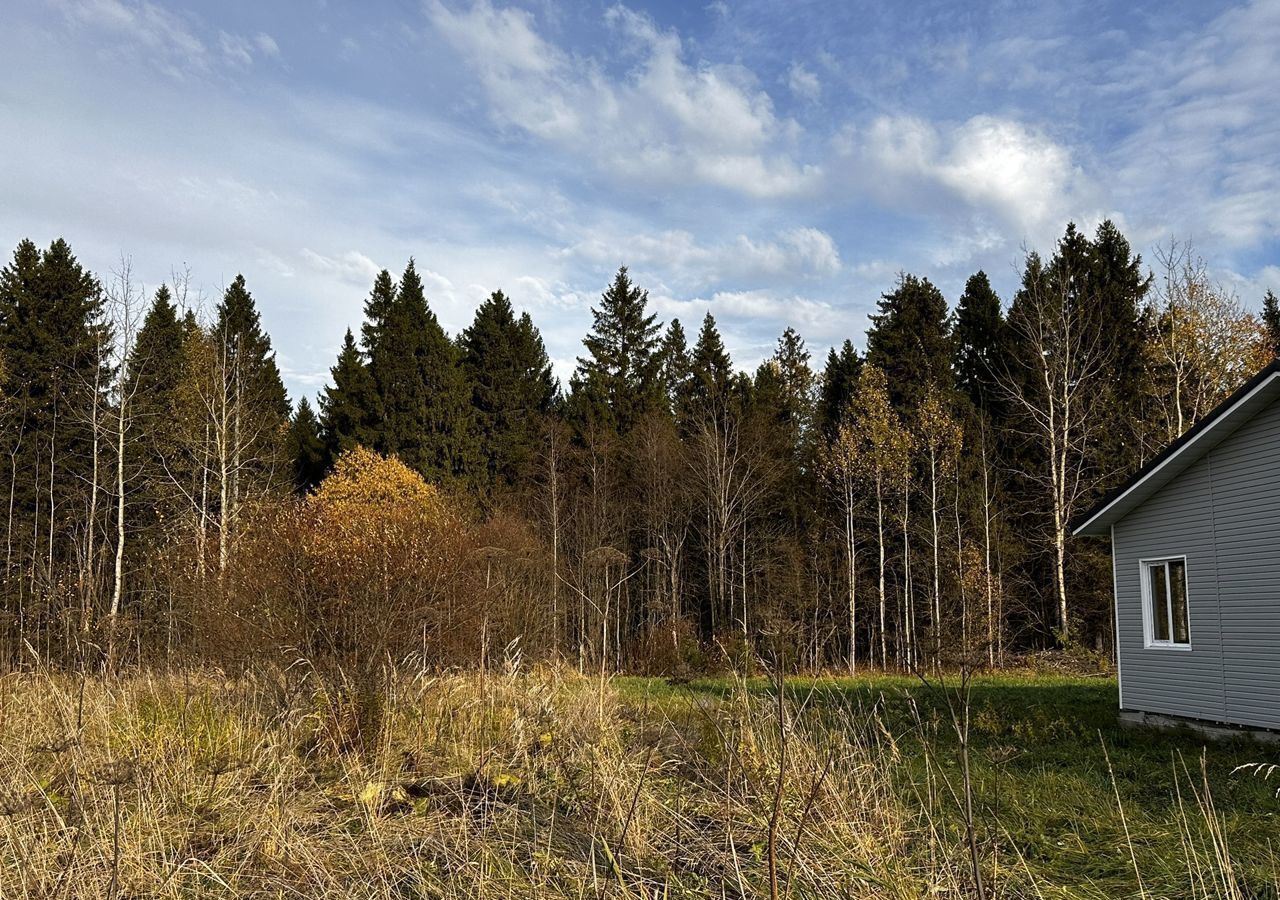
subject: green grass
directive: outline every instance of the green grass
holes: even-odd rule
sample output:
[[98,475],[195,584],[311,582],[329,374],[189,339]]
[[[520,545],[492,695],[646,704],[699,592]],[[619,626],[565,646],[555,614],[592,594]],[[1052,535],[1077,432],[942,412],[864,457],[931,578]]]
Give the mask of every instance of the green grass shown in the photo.
[[[1198,879],[1217,845],[1231,856],[1241,896],[1280,897],[1280,835],[1276,832],[1280,780],[1266,781],[1236,768],[1251,763],[1280,761],[1280,748],[1245,736],[1212,740],[1188,728],[1165,730],[1127,727],[1119,724],[1117,682],[1112,678],[1019,674],[978,675],[972,680],[969,706],[971,754],[981,836],[1042,883],[1071,896],[1076,888],[1098,896],[1179,896],[1188,881]],[[944,780],[959,786],[959,747],[946,700],[948,692],[960,712],[956,676],[928,686],[911,677],[873,675],[856,678],[788,679],[787,694],[811,716],[819,719],[837,709],[863,712],[869,730],[887,729],[897,743],[900,767],[910,775],[898,784],[906,802],[926,803],[953,828],[960,829],[959,809]],[[619,678],[619,692],[632,706],[660,708],[673,717],[689,716],[708,701],[720,702],[743,688],[755,695],[772,695],[774,687],[765,680],[702,679],[678,686],[659,679]]]

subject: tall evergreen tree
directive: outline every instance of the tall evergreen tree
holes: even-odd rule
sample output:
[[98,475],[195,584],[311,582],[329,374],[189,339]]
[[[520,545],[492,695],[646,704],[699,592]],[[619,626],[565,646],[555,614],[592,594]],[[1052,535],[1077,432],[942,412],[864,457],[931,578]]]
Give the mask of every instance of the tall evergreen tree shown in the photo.
[[778,422],[791,433],[791,442],[798,443],[811,427],[815,409],[815,379],[810,364],[811,355],[805,345],[804,340],[794,328],[788,326],[779,338],[774,352],[769,361],[776,368],[783,387],[782,403],[778,411]]
[[773,435],[775,444],[784,461],[783,468],[797,475],[810,467],[814,421],[816,413],[815,377],[809,364],[810,356],[803,339],[794,328],[788,327],[779,338],[773,354],[758,367],[752,388],[752,402],[759,410]]
[[325,387],[320,399],[320,431],[329,465],[341,454],[360,446],[372,448],[378,443],[380,423],[380,399],[375,381],[351,332],[348,328],[336,362],[331,369],[331,384]]
[[177,475],[181,466],[178,456],[182,424],[178,416],[178,393],[187,375],[187,362],[184,349],[186,339],[185,328],[167,285],[160,285],[126,360],[124,392],[129,399],[131,422],[138,432],[134,440],[138,448],[137,495],[134,502],[135,530],[141,537],[154,537],[154,529],[163,519],[173,519],[187,502],[171,490],[168,482]]
[[[95,477],[94,433],[105,412],[106,392],[112,373],[107,363],[110,335],[102,320],[103,302],[100,282],[80,265],[66,242],[58,238],[43,253],[28,239],[19,244],[9,265],[0,270],[0,355],[5,361],[5,380],[0,396],[5,396],[7,418],[0,430],[0,446],[9,467],[9,561],[17,567],[5,575],[12,576],[21,568],[48,587],[57,576],[59,567],[78,556],[72,545],[79,535],[92,534],[96,524],[82,520],[102,482]],[[92,567],[93,559],[81,560],[82,565]]]
[[411,258],[400,280],[398,290],[373,345],[370,365],[380,395],[383,419],[379,450],[397,455],[427,479],[452,481],[466,479],[476,471],[479,462],[469,389],[458,360],[458,351],[427,304],[421,279]]
[[392,310],[397,294],[397,285],[388,270],[384,269],[375,278],[374,284],[364,306],[365,321],[361,330],[361,341],[366,357],[371,358],[374,353]]
[[1113,426],[1102,431],[1097,449],[1099,464],[1115,473],[1102,487],[1112,486],[1143,463],[1148,448],[1164,443],[1147,432],[1146,418],[1142,413],[1142,400],[1147,394],[1147,349],[1151,328],[1145,301],[1153,277],[1143,271],[1142,258],[1132,252],[1129,242],[1109,219],[1099,225],[1092,240],[1083,242],[1087,259],[1082,267],[1070,254],[1067,237],[1056,261],[1063,267],[1058,278],[1072,279],[1071,288],[1063,288],[1076,302],[1087,305],[1082,318],[1091,328],[1091,340],[1110,350],[1099,379],[1099,405]]
[[662,386],[669,409],[673,412],[685,402],[691,373],[691,362],[685,332],[679,319],[673,318],[668,324],[661,341],[659,352],[661,363],[660,369]]
[[320,433],[319,422],[307,397],[302,396],[290,422],[287,440],[287,452],[292,465],[293,486],[296,491],[304,493],[317,487],[324,476],[327,466],[325,449]]
[[732,364],[713,316],[709,311],[705,316],[690,358],[691,382],[689,405],[685,411],[686,419],[703,411],[709,411],[712,406],[722,409],[728,398],[734,379]]
[[496,291],[479,306],[471,325],[459,337],[462,366],[471,387],[481,451],[485,484],[513,487],[536,453],[544,416],[551,411],[556,391],[551,365],[540,334],[527,312],[517,318],[509,300],[501,291]]
[[592,308],[593,330],[583,341],[589,356],[579,358],[573,383],[575,414],[621,433],[628,433],[643,414],[657,405],[659,397],[658,325],[655,315],[647,312],[648,293],[632,283],[625,266],[620,268],[609,288],[602,294],[600,303]]
[[1152,283],[1152,275],[1143,271],[1142,257],[1133,253],[1128,241],[1111,220],[1106,220],[1099,225],[1092,240],[1086,244],[1088,259],[1085,273],[1088,279],[1087,294],[1082,299],[1096,308],[1092,318],[1099,338],[1112,344],[1110,376],[1121,395],[1136,396],[1143,376],[1143,356],[1149,328],[1144,301]]
[[225,358],[226,377],[230,379],[238,399],[284,422],[290,416],[290,406],[269,337],[262,328],[260,314],[242,273],[237,275],[217,306],[214,338]]
[[806,529],[813,507],[813,474],[817,450],[814,422],[816,410],[815,378],[810,365],[810,354],[802,337],[793,328],[787,327],[779,338],[773,354],[761,364],[757,371],[751,394],[753,418],[765,428],[765,445],[776,460],[773,498],[769,505],[782,523],[780,533],[796,537]]
[[884,294],[879,302],[879,312],[871,317],[872,324],[867,336],[867,362],[883,370],[887,378],[891,400],[896,409],[908,415],[920,406],[930,386],[937,385],[949,392],[953,387],[952,358],[952,340],[947,305],[941,291],[928,280],[904,273],[892,292]]
[[1262,307],[1262,321],[1268,353],[1272,358],[1280,358],[1280,302],[1273,291],[1268,289],[1264,297]]
[[820,381],[817,409],[817,423],[824,440],[828,442],[834,440],[841,424],[846,418],[856,392],[858,378],[862,369],[863,362],[852,342],[846,339],[838,350],[833,348],[829,351]]
[[209,336],[214,379],[211,428],[218,486],[218,570],[226,567],[238,535],[241,511],[248,500],[273,493],[289,483],[286,438],[291,409],[270,341],[261,324],[260,313],[242,275],[237,275],[216,308],[216,320]]
[[138,415],[154,414],[159,415],[171,412],[173,394],[183,376],[182,350],[184,327],[168,286],[163,284],[158,288],[130,351],[130,357],[126,364],[126,389],[131,395]]
[[1000,299],[992,288],[986,273],[980,271],[968,279],[958,305],[955,328],[955,369],[957,386],[978,410],[988,411],[1000,393],[996,380],[1004,338],[1004,320]]

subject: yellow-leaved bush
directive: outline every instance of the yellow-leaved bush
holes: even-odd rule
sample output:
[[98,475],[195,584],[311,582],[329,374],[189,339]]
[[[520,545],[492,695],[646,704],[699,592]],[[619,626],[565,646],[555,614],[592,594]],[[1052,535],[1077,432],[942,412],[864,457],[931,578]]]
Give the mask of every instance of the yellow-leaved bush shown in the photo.
[[268,645],[283,650],[298,650],[309,658],[363,668],[417,656],[430,663],[473,648],[457,646],[457,642],[474,643],[478,632],[468,605],[459,600],[470,588],[471,529],[449,496],[395,458],[357,447],[338,458],[333,471],[309,497],[269,510],[245,532],[236,556],[233,584],[226,598],[229,609],[221,625],[238,629],[245,651],[259,653]]
[[341,582],[354,578],[380,578],[389,573],[398,553],[410,554],[401,563],[413,567],[442,561],[453,548],[450,542],[461,524],[440,490],[392,456],[387,458],[360,446],[339,457],[333,471],[303,503],[310,525],[305,536],[313,564]]

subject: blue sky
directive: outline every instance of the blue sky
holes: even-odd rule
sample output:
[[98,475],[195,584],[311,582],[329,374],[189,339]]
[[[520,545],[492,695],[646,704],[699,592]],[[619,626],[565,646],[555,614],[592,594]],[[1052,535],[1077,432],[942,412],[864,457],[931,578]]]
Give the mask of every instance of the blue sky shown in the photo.
[[65,236],[87,264],[105,274],[126,254],[149,287],[186,265],[206,305],[241,271],[262,308],[292,395],[316,393],[379,268],[398,272],[413,254],[442,323],[456,334],[484,294],[501,287],[540,324],[561,377],[570,373],[596,297],[619,264],[628,264],[664,320],[678,315],[690,330],[711,310],[738,364],[755,365],[787,324],[799,328],[817,358],[846,336],[861,345],[868,312],[901,270],[931,276],[953,303],[969,273],[984,267],[1007,298],[1024,248],[1049,248],[1066,223],[1114,218],[1148,260],[1161,241],[1191,239],[1221,281],[1254,307],[1266,287],[1280,288],[1280,3],[1082,2],[848,2],[580,3],[426,0],[173,3],[148,0],[56,0],[9,4],[0,33],[0,244]]

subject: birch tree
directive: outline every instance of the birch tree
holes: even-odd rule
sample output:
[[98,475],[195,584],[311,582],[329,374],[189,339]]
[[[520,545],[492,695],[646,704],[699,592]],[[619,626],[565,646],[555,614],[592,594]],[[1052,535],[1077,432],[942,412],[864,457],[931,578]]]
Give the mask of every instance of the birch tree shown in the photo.
[[851,401],[852,419],[861,448],[853,457],[859,464],[855,470],[872,504],[876,544],[877,602],[878,633],[881,667],[888,668],[887,588],[889,528],[896,498],[908,480],[909,436],[891,405],[885,372],[875,365],[866,365],[858,377]]
[[126,506],[131,486],[127,478],[137,464],[127,445],[132,439],[134,427],[134,402],[139,382],[137,370],[148,363],[135,354],[136,338],[142,322],[142,309],[139,289],[134,280],[130,260],[123,259],[107,292],[108,309],[116,336],[118,358],[123,361],[112,387],[111,437],[114,444],[114,541],[110,600],[108,610],[108,649],[106,662],[108,666],[114,665],[118,622],[125,586],[125,552],[130,529],[126,519]]
[[1089,410],[1110,357],[1098,331],[1090,327],[1087,303],[1071,295],[1072,271],[1049,271],[1034,252],[1027,259],[1021,287],[1010,310],[1008,325],[1014,349],[998,382],[1011,409],[1014,427],[1035,451],[1036,464],[1024,474],[1039,491],[1047,508],[1046,542],[1051,556],[1053,604],[1059,641],[1070,639],[1068,590],[1066,580],[1068,523],[1108,473],[1099,472],[1089,452],[1096,431],[1105,425]]
[[935,660],[940,656],[943,626],[941,567],[940,557],[942,540],[940,521],[941,500],[940,491],[943,481],[954,475],[963,437],[963,433],[959,423],[952,414],[938,385],[930,385],[915,418],[916,444],[922,455],[927,478],[932,560],[932,628]]
[[[857,424],[847,415],[837,426],[834,438],[828,445],[822,468],[823,475],[835,495],[842,520],[844,547],[847,625],[848,641],[846,652],[846,665],[850,676],[857,673],[857,514],[861,499],[864,441]],[[881,593],[883,593],[883,572],[881,572]]]

